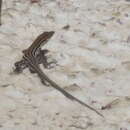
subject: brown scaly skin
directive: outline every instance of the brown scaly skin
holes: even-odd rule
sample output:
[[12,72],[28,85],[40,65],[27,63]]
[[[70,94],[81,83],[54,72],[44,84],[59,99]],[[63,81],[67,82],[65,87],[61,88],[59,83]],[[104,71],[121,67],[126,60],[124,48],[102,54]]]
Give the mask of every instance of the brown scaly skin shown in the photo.
[[[73,101],[75,101],[88,108],[95,112],[99,115],[103,117],[105,117],[95,109],[92,107],[83,102],[72,95],[66,91],[62,88],[49,78],[48,77],[41,69],[39,66],[39,63],[44,62],[43,65],[45,66],[47,65],[46,60],[45,55],[44,57],[45,53],[45,50],[42,51],[41,49],[41,45],[42,43],[46,44],[49,39],[53,36],[54,32],[52,31],[50,32],[45,32],[38,36],[31,46],[27,49],[23,51],[23,55],[24,53],[22,60],[15,63],[15,72],[20,72],[18,73],[22,72],[22,70],[28,67],[29,68],[31,72],[36,73],[39,77],[41,79],[42,83],[46,85],[46,82],[48,82],[52,87],[56,89],[69,99]],[[38,57],[40,57],[40,56],[43,52],[43,59],[45,59],[45,60],[38,61]]]

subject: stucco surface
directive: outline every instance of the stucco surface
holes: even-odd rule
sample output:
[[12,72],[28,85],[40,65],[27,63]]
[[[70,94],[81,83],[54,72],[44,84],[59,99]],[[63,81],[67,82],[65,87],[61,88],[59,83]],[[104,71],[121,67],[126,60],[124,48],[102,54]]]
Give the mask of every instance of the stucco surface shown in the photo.
[[[0,108],[0,130],[104,130],[130,130],[130,1],[126,0],[55,0],[42,0],[37,3],[32,3],[28,0],[4,0],[2,8],[2,26],[0,26]],[[18,75],[12,73],[14,68],[14,63],[22,58],[22,50],[26,49],[35,39],[40,34],[45,31],[55,31],[54,37],[43,47],[50,50],[48,57],[48,61],[57,61],[57,65],[53,65],[52,69],[43,69],[48,76],[49,77],[63,88],[81,100],[92,106],[103,114],[105,118],[102,118],[92,111],[75,102],[69,100],[56,90],[51,87],[48,87],[42,84],[36,74],[31,74],[27,68],[24,72]],[[101,111],[101,107],[110,103],[112,104],[106,109]]]

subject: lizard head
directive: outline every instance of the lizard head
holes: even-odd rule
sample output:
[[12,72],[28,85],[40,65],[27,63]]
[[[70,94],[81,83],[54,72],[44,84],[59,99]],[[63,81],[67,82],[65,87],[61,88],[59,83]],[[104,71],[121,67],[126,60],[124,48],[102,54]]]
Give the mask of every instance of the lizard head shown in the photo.
[[44,32],[43,35],[45,39],[45,40],[49,40],[53,35],[55,32],[53,31],[49,31],[51,32]]

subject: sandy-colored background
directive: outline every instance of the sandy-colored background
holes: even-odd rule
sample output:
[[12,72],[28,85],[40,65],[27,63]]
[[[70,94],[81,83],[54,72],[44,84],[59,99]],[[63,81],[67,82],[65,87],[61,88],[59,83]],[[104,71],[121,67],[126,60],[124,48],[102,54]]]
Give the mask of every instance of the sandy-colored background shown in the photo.
[[[0,130],[130,130],[130,1],[120,0],[42,0],[38,3],[31,4],[29,0],[3,0],[2,13],[2,25],[0,28]],[[49,57],[49,61],[56,60],[58,65],[48,70],[43,69],[49,77],[59,84],[59,85],[72,94],[101,112],[105,116],[105,120],[92,111],[75,102],[72,102],[66,98],[60,93],[51,87],[47,87],[42,84],[37,76],[37,75],[30,74],[27,68],[22,74],[16,75],[12,74],[13,70],[13,64],[22,57],[22,50],[26,49],[34,40],[39,34],[45,31],[55,31],[55,34],[45,47],[50,50]],[[110,109],[100,110],[102,107],[111,102],[114,101]],[[71,27],[68,29],[63,29],[67,25]]]

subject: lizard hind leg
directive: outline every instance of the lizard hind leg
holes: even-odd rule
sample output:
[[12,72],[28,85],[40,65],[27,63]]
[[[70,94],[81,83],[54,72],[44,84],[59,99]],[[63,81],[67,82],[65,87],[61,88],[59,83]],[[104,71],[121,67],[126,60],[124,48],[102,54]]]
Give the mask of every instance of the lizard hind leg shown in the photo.
[[41,81],[45,86],[49,87],[50,86],[48,82],[45,82],[47,81],[42,79]]
[[37,72],[32,68],[30,66],[29,69],[30,73],[34,73],[33,74]]
[[[38,72],[34,71],[36,70],[32,68],[33,67],[28,67],[30,72],[30,73],[34,74]],[[41,81],[45,86],[49,86],[49,84],[45,81],[47,80],[41,79]]]
[[14,64],[15,66],[14,72],[17,73],[21,73],[24,69],[28,67],[25,60],[21,59],[23,60],[17,62]]

